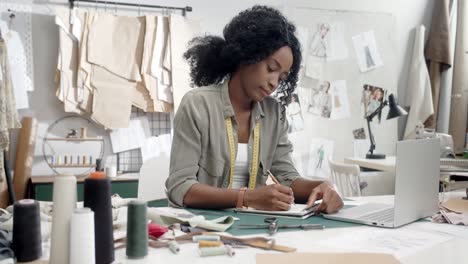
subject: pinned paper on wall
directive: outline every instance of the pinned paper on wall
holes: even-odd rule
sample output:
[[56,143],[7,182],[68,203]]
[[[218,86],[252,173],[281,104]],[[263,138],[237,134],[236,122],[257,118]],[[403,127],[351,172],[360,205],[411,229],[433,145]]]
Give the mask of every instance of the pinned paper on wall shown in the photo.
[[329,32],[330,30],[330,24],[326,22],[319,22],[321,23],[317,23],[317,26],[315,32],[313,33],[309,47],[309,50],[310,54],[314,55],[314,56],[326,58],[329,51],[330,44],[330,40],[331,41]]
[[141,151],[142,159],[143,163],[148,160],[154,157],[164,156],[169,157],[170,157],[171,145],[171,134],[164,134],[157,137],[152,136],[146,139],[144,144],[141,147]]
[[354,139],[366,139],[366,136],[364,128],[359,128],[354,130],[353,131],[353,135]]
[[332,106],[332,95],[330,90],[331,86],[331,81],[320,81],[317,86],[309,90],[310,101],[307,107],[307,111],[305,112],[315,115],[320,116],[324,118],[330,118],[331,114]]
[[123,128],[110,131],[110,137],[114,154],[115,153],[140,148],[146,144],[146,139],[151,136],[149,125],[148,118],[147,116],[143,116],[133,119],[131,119],[128,128]]
[[357,58],[359,67],[361,72],[366,72],[382,66],[383,66],[383,62],[379,53],[375,38],[373,30],[372,31],[364,32],[353,37],[352,38]]
[[332,105],[332,109],[330,119],[341,119],[346,118],[350,116],[350,109],[347,90],[346,84],[346,80],[336,80],[331,82]]
[[333,61],[344,60],[348,58],[348,49],[345,41],[344,34],[344,23],[340,22],[332,23],[329,34],[331,40],[327,48],[327,53],[326,60],[329,62]]
[[302,114],[301,106],[298,95],[297,93],[291,95],[290,99],[286,107],[286,114],[289,126],[289,128],[288,132],[290,133],[300,131],[304,129],[304,122]]
[[313,56],[309,56],[307,59],[307,62],[305,68],[305,76],[314,79],[321,79],[323,74],[323,68],[321,63],[317,58]]
[[[372,114],[382,103],[386,92],[383,88],[372,85],[366,84],[363,87],[361,102],[363,106],[364,110],[364,117],[366,117]],[[380,120],[380,115],[379,118]]]
[[330,140],[322,138],[313,138],[310,144],[309,159],[307,171],[306,175],[316,177],[325,178],[329,178],[330,173],[330,169],[328,161],[333,155],[334,142]]

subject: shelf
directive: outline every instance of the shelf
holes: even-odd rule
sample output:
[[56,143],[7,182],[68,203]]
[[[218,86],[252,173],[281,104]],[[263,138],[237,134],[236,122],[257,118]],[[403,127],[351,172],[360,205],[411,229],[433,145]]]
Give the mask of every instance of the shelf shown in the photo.
[[56,141],[103,141],[103,138],[45,138],[45,140]]
[[96,165],[94,164],[75,165],[67,165],[64,164],[60,165],[50,165],[51,167],[56,168],[89,168],[96,167]]

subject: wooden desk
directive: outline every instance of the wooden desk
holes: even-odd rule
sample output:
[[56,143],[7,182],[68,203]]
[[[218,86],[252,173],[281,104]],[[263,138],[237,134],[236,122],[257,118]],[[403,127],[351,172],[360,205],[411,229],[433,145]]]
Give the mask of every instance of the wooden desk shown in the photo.
[[[52,201],[53,195],[53,181],[55,176],[32,176],[29,181],[28,188],[27,197],[33,199],[44,201]],[[138,191],[138,177],[121,175],[113,178],[111,178],[111,192],[119,194],[122,198],[133,198],[137,197]],[[83,201],[83,185],[85,177],[78,177],[77,180],[77,189],[78,201]]]
[[361,167],[380,171],[391,172],[395,172],[396,162],[395,156],[388,156],[384,159],[370,159],[354,157],[345,158],[344,161],[346,163],[359,165]]

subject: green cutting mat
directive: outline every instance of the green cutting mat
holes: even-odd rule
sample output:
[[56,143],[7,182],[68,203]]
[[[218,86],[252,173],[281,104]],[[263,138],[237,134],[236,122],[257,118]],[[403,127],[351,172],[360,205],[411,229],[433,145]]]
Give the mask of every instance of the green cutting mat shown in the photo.
[[[185,208],[189,211],[197,215],[202,215],[209,220],[228,215],[239,218],[241,220],[235,222],[227,231],[233,235],[242,235],[263,234],[267,233],[267,229],[257,229],[253,228],[249,229],[240,229],[236,227],[241,224],[264,224],[264,220],[267,216],[248,214],[242,214],[234,211],[222,210],[217,210],[195,209]],[[277,216],[279,224],[321,224],[326,228],[337,228],[357,226],[360,224],[337,221],[326,219],[321,216],[313,216],[306,219],[297,219]],[[168,206],[167,199],[148,202],[148,206],[153,207],[164,207]],[[300,228],[289,228],[287,229],[279,229],[278,232],[296,231]],[[310,230],[309,232],[320,232],[320,230]]]

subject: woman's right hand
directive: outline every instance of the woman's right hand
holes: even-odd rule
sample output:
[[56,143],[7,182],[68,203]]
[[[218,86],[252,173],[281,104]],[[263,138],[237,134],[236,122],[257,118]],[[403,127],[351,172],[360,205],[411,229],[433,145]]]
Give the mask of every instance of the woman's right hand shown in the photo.
[[260,210],[276,211],[289,210],[291,205],[294,201],[294,195],[292,189],[288,187],[283,186],[279,184],[273,184],[254,189],[255,190],[248,189],[245,194],[244,199],[244,205]]

